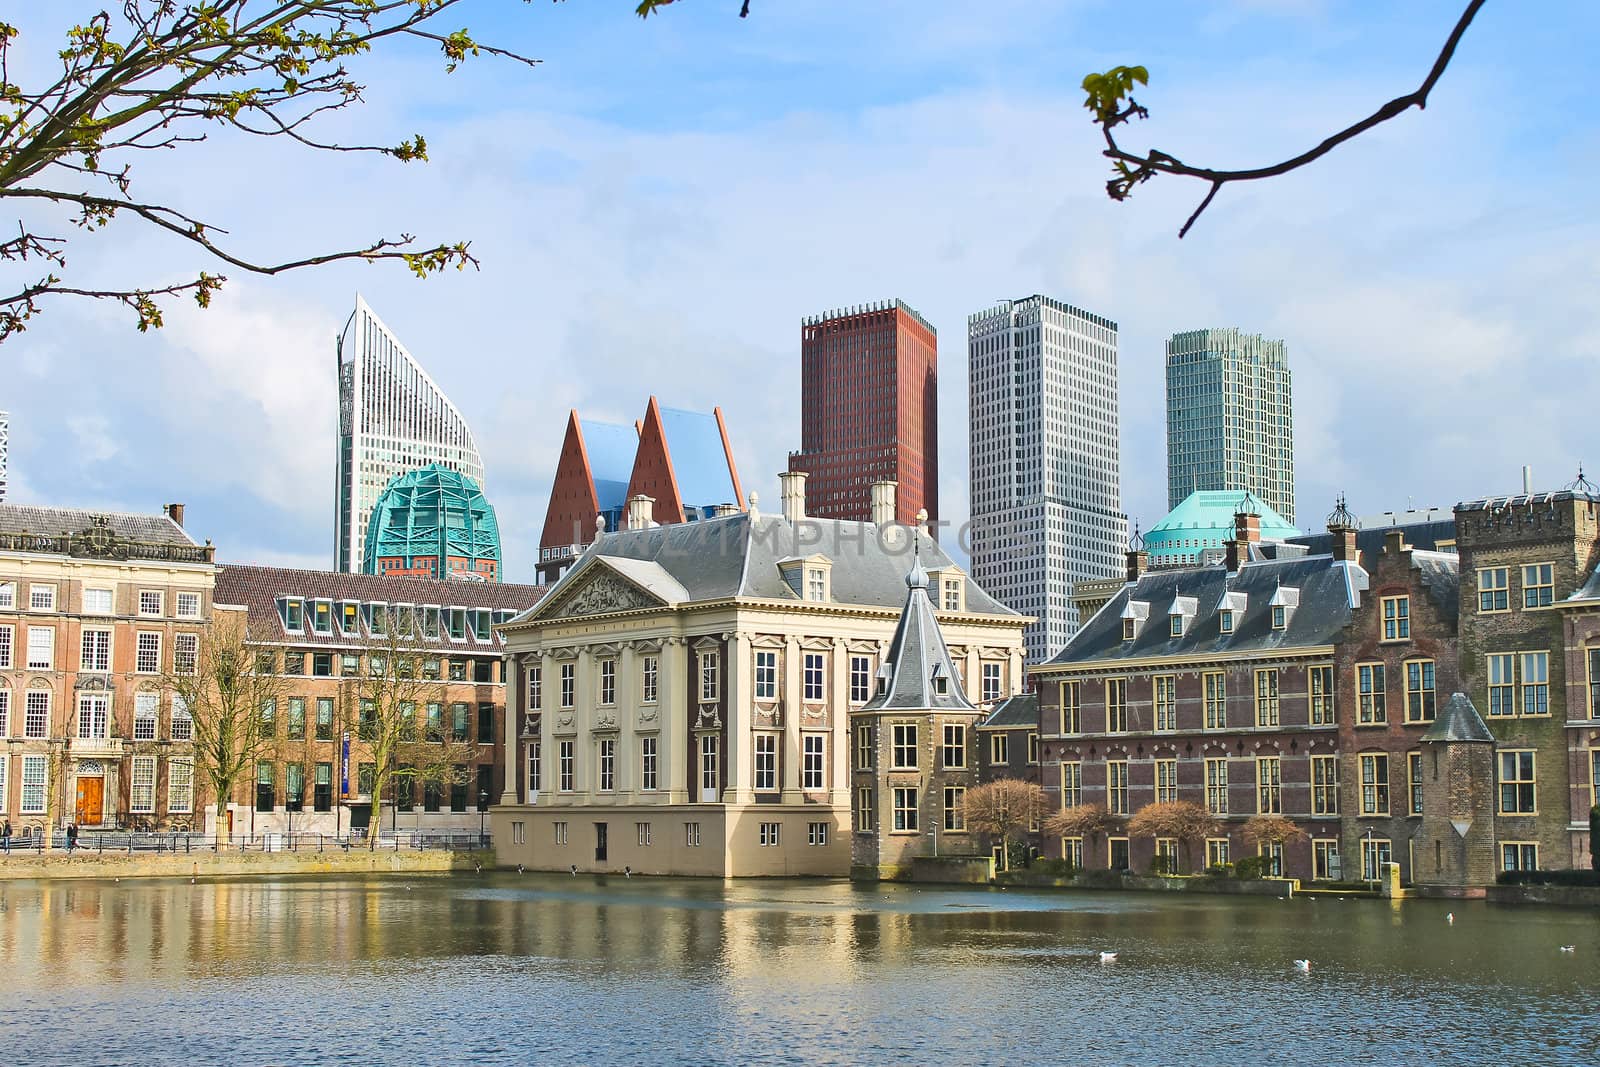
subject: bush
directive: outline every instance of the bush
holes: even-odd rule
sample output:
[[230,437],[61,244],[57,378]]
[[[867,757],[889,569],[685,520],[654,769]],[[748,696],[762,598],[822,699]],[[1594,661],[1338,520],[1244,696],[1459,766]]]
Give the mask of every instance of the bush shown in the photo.
[[1235,878],[1243,879],[1259,879],[1263,877],[1266,864],[1265,858],[1260,856],[1248,856],[1240,859],[1233,864]]
[[1497,883],[1507,885],[1527,884],[1536,885],[1579,886],[1600,886],[1600,871],[1577,869],[1563,869],[1559,870],[1538,870],[1504,871],[1497,876]]
[[1233,869],[1232,864],[1221,864],[1207,867],[1204,873],[1209,876],[1216,877],[1230,877],[1233,873]]
[[1068,859],[1054,859],[1040,858],[1035,860],[1031,866],[1030,870],[1049,876],[1065,878],[1072,878],[1078,871]]

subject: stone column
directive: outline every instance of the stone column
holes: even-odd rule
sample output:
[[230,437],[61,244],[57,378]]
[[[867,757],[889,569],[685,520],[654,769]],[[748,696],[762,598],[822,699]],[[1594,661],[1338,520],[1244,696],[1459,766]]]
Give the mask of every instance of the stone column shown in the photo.
[[524,758],[519,738],[524,717],[521,701],[522,687],[522,655],[507,651],[503,659],[505,702],[503,732],[504,739],[503,758],[505,765],[500,803],[505,806],[517,803],[520,768]]

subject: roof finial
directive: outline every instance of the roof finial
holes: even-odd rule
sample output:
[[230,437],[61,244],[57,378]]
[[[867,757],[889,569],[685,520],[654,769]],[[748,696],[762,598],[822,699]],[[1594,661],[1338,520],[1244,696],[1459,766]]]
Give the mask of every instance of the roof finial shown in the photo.
[[604,514],[597,514],[595,518],[595,528],[597,537],[606,531],[606,522]]
[[918,511],[916,518],[917,522],[916,531],[913,536],[913,546],[914,556],[913,567],[907,575],[905,580],[908,588],[926,590],[928,583],[927,575],[920,562],[920,542],[924,523],[926,523],[928,516],[927,509],[923,508]]
[[1327,518],[1326,525],[1330,532],[1345,531],[1353,531],[1359,529],[1359,523],[1347,508],[1345,495],[1341,492],[1338,496],[1335,509]]
[[1596,485],[1585,477],[1581,461],[1578,467],[1577,478],[1566,485],[1564,489],[1575,494],[1585,495],[1592,499],[1600,499],[1600,487]]

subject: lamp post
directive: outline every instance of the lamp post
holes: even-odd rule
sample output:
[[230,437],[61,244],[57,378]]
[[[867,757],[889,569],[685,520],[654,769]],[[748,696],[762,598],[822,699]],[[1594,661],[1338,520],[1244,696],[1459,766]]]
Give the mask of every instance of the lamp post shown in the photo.
[[486,812],[486,807],[489,796],[487,791],[480,790],[478,797],[478,803],[480,818],[479,848],[484,847],[485,835],[484,823]]

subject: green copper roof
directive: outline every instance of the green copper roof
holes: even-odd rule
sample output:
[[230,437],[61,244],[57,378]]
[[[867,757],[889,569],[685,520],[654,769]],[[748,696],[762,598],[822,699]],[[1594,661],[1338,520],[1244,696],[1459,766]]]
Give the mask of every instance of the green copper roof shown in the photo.
[[378,573],[379,559],[401,557],[403,568],[412,568],[420,558],[436,560],[434,574],[444,579],[464,570],[473,571],[481,561],[494,561],[497,575],[500,571],[501,548],[496,513],[473,478],[433,463],[393,478],[378,499],[368,525],[364,567],[366,573]]
[[1144,546],[1153,560],[1174,556],[1191,556],[1207,548],[1219,548],[1234,535],[1236,513],[1242,510],[1259,515],[1261,537],[1265,540],[1280,540],[1299,536],[1300,532],[1252,492],[1238,490],[1203,490],[1193,492],[1156,525],[1143,535]]

